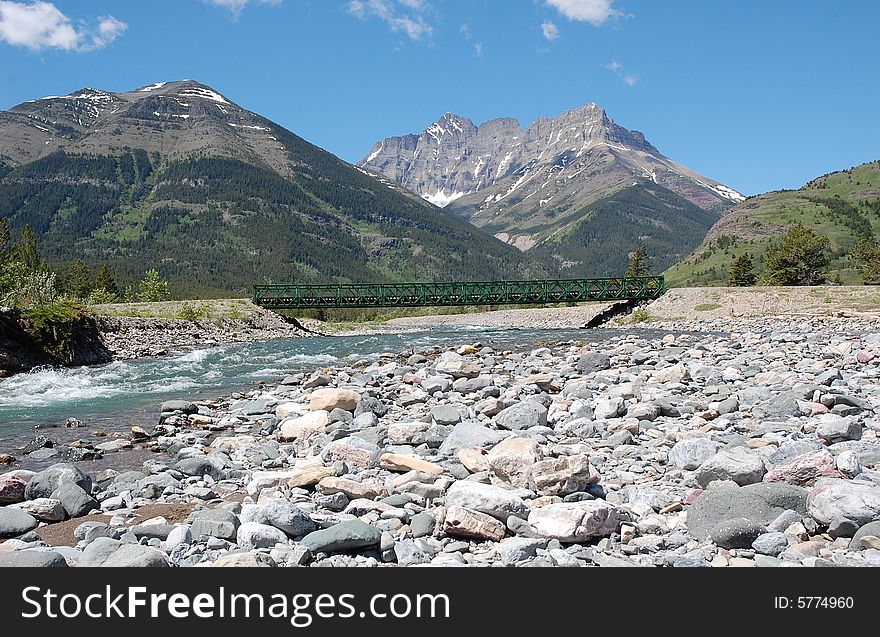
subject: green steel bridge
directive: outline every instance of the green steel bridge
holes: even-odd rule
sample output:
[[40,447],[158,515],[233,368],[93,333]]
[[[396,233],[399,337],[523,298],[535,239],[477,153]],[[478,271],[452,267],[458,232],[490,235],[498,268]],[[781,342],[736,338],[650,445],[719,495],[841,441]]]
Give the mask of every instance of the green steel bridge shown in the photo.
[[663,276],[586,279],[554,279],[523,281],[418,283],[302,285],[298,284],[262,285],[254,286],[254,303],[268,309],[306,309],[404,307],[543,304],[600,301],[628,301],[653,300],[665,293],[666,288]]

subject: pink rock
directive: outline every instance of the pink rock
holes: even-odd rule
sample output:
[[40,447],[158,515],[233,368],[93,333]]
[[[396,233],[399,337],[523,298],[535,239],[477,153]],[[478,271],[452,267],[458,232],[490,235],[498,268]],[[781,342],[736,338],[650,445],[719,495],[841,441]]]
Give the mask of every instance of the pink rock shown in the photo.
[[693,503],[703,493],[703,489],[692,489],[686,496],[683,502],[685,505],[689,505]]
[[810,416],[814,416],[824,414],[829,412],[829,408],[820,403],[808,402],[804,404],[810,411]]
[[866,364],[869,363],[875,359],[875,355],[871,352],[867,351],[859,351],[856,355],[857,361],[862,364]]
[[405,373],[402,378],[402,382],[409,384],[418,384],[422,382],[423,378],[413,373]]
[[9,504],[13,504],[25,501],[25,491],[26,483],[22,480],[16,477],[7,475],[0,475],[0,505],[4,506]]
[[827,543],[822,541],[814,540],[791,545],[785,552],[785,554],[801,556],[802,557],[817,557],[820,550],[826,547]]
[[815,483],[816,479],[820,477],[831,477],[840,478],[845,477],[837,468],[835,459],[829,451],[822,449],[799,455],[786,464],[777,467],[769,471],[763,478],[763,482],[782,482],[797,486],[809,486]]

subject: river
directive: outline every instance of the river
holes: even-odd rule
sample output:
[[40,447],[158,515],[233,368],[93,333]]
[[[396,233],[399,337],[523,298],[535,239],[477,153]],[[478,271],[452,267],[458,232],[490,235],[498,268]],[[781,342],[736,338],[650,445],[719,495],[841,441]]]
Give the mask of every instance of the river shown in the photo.
[[[494,329],[467,327],[449,327],[438,330],[380,335],[290,339],[255,343],[231,344],[179,353],[171,356],[114,362],[98,366],[71,368],[44,368],[0,381],[0,450],[10,449],[33,434],[34,427],[56,426],[69,418],[76,418],[92,429],[111,431],[127,430],[133,425],[151,427],[156,423],[161,402],[170,399],[205,399],[252,389],[258,381],[272,382],[289,373],[377,358],[383,353],[415,352],[432,347],[479,342],[499,350],[535,347],[541,344],[577,339],[601,341],[619,334],[617,330],[605,329],[586,332],[581,330]],[[54,429],[50,436],[61,439],[63,429]],[[74,429],[68,437],[86,432]]]

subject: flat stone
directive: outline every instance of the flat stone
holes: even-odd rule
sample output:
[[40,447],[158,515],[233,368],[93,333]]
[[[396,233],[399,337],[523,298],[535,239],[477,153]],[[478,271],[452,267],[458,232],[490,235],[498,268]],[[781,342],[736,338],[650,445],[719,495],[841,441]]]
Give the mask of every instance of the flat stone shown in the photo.
[[238,517],[229,510],[219,509],[205,509],[194,512],[191,516],[192,523],[191,527],[193,536],[197,539],[202,540],[212,537],[229,541],[235,542],[238,528],[240,523]]
[[472,473],[477,473],[490,470],[488,459],[488,454],[477,449],[467,448],[458,451],[457,457],[463,466]]
[[503,433],[471,421],[466,421],[454,426],[440,446],[439,451],[445,454],[453,454],[462,449],[488,447],[496,444],[505,437]]
[[221,568],[236,568],[275,567],[276,563],[270,556],[263,553],[234,553],[221,556],[211,564],[212,567]]
[[312,411],[322,410],[330,412],[337,408],[352,412],[356,409],[358,403],[361,399],[361,395],[354,391],[345,389],[329,388],[322,388],[312,392],[309,397],[309,410]]
[[442,404],[436,406],[431,409],[431,417],[437,424],[444,425],[454,425],[461,421],[461,415],[458,409],[452,405]]
[[446,506],[457,506],[489,515],[505,522],[509,516],[519,517],[524,519],[528,517],[529,509],[523,500],[513,492],[497,486],[480,483],[468,480],[459,480],[449,487],[446,494]]
[[398,472],[417,471],[439,475],[443,475],[444,471],[442,466],[427,461],[417,457],[400,454],[384,453],[380,458],[379,466],[383,469]]
[[325,494],[343,493],[349,498],[354,499],[361,498],[370,499],[374,499],[380,496],[385,492],[384,487],[374,482],[359,482],[345,478],[333,477],[328,477],[321,480],[318,484],[321,492]]
[[628,519],[623,510],[602,500],[589,500],[580,502],[551,504],[531,511],[528,518],[528,523],[539,536],[569,543],[590,541],[595,538],[607,536],[617,531],[621,523]]
[[500,541],[506,534],[506,528],[498,519],[483,513],[456,505],[452,505],[447,509],[443,527],[444,533],[451,537],[478,540]]
[[179,411],[185,414],[193,414],[198,412],[198,406],[192,402],[181,400],[170,400],[162,403],[161,406],[161,412],[165,413]]
[[295,468],[291,477],[288,482],[288,486],[295,488],[304,488],[313,487],[326,477],[336,477],[336,470],[331,466],[326,466],[322,464],[316,464],[316,465],[299,468]]
[[379,545],[381,538],[381,532],[375,527],[358,519],[339,523],[328,528],[312,532],[304,537],[301,543],[314,553],[322,552],[329,553],[358,550]]

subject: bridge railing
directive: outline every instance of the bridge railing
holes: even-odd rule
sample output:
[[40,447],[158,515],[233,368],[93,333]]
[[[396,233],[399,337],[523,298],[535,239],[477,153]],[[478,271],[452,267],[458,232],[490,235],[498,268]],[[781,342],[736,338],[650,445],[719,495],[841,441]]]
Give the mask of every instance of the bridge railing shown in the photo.
[[632,300],[651,300],[659,297],[667,290],[663,276],[644,277],[584,279],[551,279],[524,281],[418,283],[360,284],[271,284],[254,286],[253,300],[258,305],[271,309],[304,309],[444,306],[534,304],[599,301]]

